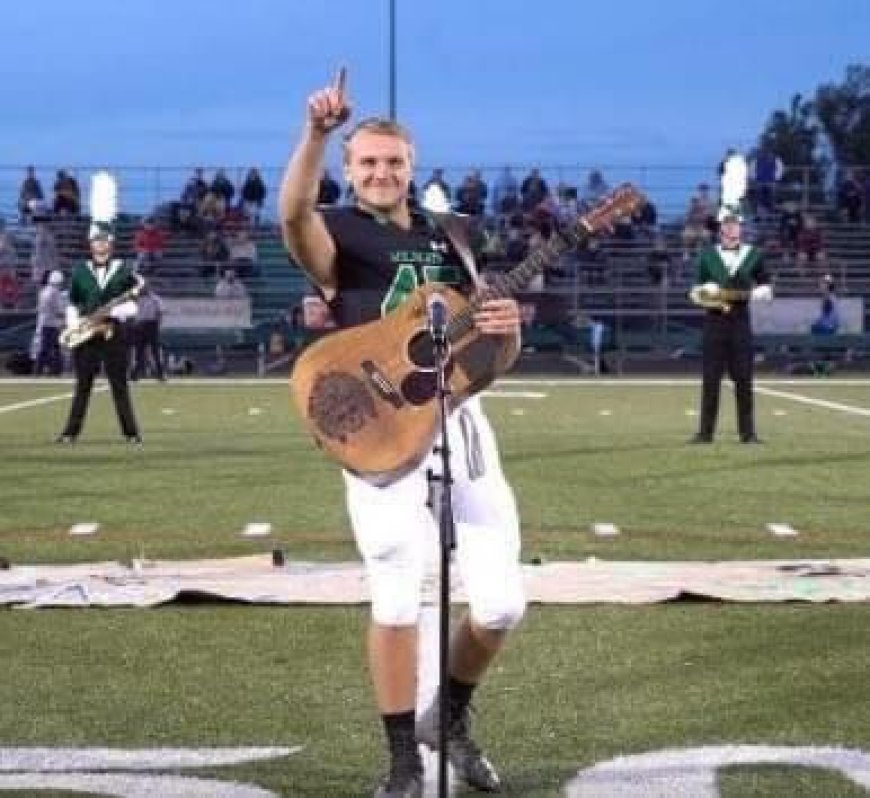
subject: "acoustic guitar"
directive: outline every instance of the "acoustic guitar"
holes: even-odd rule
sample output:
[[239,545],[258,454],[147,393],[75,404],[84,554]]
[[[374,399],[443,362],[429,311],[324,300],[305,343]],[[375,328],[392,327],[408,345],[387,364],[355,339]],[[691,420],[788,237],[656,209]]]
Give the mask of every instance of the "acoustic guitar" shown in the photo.
[[389,484],[415,468],[431,450],[439,430],[437,391],[436,353],[428,327],[428,306],[432,295],[437,293],[449,309],[446,330],[448,353],[445,376],[451,410],[486,387],[512,366],[519,352],[516,336],[484,335],[474,326],[473,315],[484,300],[511,296],[565,252],[599,231],[611,228],[616,219],[632,214],[645,200],[635,188],[627,184],[616,190],[568,229],[554,234],[517,266],[468,298],[443,284],[428,284],[417,288],[401,306],[381,319],[333,333],[308,346],[296,361],[291,378],[291,388],[296,407],[318,444],[346,469],[376,484]]

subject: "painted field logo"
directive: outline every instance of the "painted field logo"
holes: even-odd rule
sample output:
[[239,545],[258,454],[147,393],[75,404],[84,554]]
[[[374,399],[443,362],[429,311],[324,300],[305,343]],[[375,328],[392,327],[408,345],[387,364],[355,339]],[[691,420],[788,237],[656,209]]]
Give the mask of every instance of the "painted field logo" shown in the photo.
[[251,785],[192,776],[168,775],[165,771],[235,765],[289,756],[302,748],[275,748],[222,748],[188,749],[166,748],[133,750],[89,748],[0,748],[0,791],[45,790],[84,792],[120,798],[271,798],[281,798],[273,792]]
[[830,747],[785,747],[754,745],[731,745],[668,750],[621,757],[581,770],[565,789],[565,798],[659,798],[663,796],[691,796],[695,798],[719,798],[716,780],[717,768],[736,765],[788,765],[836,771],[859,786],[870,787],[870,755],[859,750]]

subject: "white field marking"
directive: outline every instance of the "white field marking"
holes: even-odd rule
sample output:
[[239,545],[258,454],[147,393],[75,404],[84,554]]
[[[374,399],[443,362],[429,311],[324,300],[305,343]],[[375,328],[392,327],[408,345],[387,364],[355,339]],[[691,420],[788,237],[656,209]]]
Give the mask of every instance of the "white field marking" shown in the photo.
[[685,415],[688,416],[692,417],[697,416],[697,410],[695,409],[690,408],[685,410]]
[[243,537],[262,537],[270,535],[272,531],[272,524],[268,522],[248,522],[241,533]]
[[787,415],[787,411],[781,409],[777,409],[773,411],[773,415],[778,417],[785,416]]
[[522,408],[515,408],[511,410],[511,414],[515,416],[524,416],[526,411]]
[[74,536],[86,536],[95,534],[100,527],[100,524],[95,522],[80,522],[72,525],[69,530],[69,535]]
[[800,394],[760,387],[756,386],[755,391],[761,394],[778,398],[785,399],[812,406],[839,411],[843,412],[847,414],[870,417],[870,409],[848,405],[842,403],[819,399]]
[[613,537],[619,535],[620,531],[617,525],[607,522],[597,522],[592,524],[592,530],[595,535],[599,537]]
[[162,414],[167,416],[174,415],[177,411],[173,408],[166,407],[161,410]]
[[[73,394],[71,391],[66,393],[53,395],[7,405],[0,406],[0,414],[21,410],[44,405],[72,398]],[[107,384],[94,387],[94,393],[107,391],[109,387]],[[17,382],[12,380],[2,380],[0,385],[10,382]]]
[[239,764],[285,757],[303,750],[301,746],[290,748],[252,748],[178,749],[162,748],[135,750],[88,748],[0,748],[0,792],[11,790],[60,790],[129,798],[149,798],[154,795],[163,798],[278,798],[277,794],[258,786],[237,782],[159,772]]
[[603,409],[599,411],[599,415],[602,416],[611,416],[613,412],[609,409]]
[[250,407],[248,410],[248,416],[254,416],[261,415],[264,411],[258,407]]
[[762,765],[773,764],[835,771],[859,786],[870,787],[870,755],[860,750],[830,747],[794,747],[736,744],[732,745],[667,750],[623,756],[581,770],[565,789],[565,798],[661,798],[665,796],[690,796],[694,798],[719,798],[717,780],[719,768],[737,765]]
[[775,536],[780,537],[794,537],[798,535],[798,531],[796,530],[788,524],[784,523],[766,523],[766,529]]

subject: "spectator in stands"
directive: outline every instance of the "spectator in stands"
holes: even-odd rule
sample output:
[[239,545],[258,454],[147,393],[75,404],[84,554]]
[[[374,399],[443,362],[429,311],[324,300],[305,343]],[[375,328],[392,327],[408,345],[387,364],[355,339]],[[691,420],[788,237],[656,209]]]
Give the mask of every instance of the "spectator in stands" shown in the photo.
[[256,270],[258,256],[256,244],[246,229],[241,228],[230,238],[228,246],[229,252],[229,261],[236,274],[243,278],[251,276]]
[[235,193],[235,188],[233,184],[227,176],[224,169],[217,169],[209,189],[223,200],[225,209],[231,207]]
[[804,222],[803,214],[796,203],[790,200],[783,204],[779,222],[779,241],[783,259],[788,260],[796,256],[798,241]]
[[810,214],[803,214],[803,223],[797,237],[796,246],[796,259],[799,270],[804,273],[807,263],[816,264],[823,264],[826,259],[825,243],[823,233],[815,217]]
[[193,173],[184,186],[180,199],[183,204],[197,208],[201,202],[208,190],[208,186],[204,178],[202,168],[196,168]]
[[464,179],[456,193],[456,212],[470,216],[482,216],[485,209],[488,192],[488,187],[482,178],[479,170],[473,170]]
[[697,250],[709,243],[711,236],[711,231],[715,226],[715,214],[707,183],[700,183],[690,200],[681,236],[684,262],[690,260]]
[[525,213],[530,213],[548,197],[549,193],[549,188],[547,183],[541,175],[538,168],[533,168],[521,183],[520,188],[521,208]]
[[452,198],[452,193],[451,188],[444,176],[442,168],[435,168],[430,176],[424,183],[422,187],[423,195],[431,187],[437,187],[443,194],[445,199],[450,202]]
[[595,169],[590,171],[580,197],[582,207],[588,209],[592,207],[602,200],[608,193],[610,189],[600,170]]
[[136,255],[136,269],[143,274],[151,273],[153,266],[163,260],[164,254],[167,244],[167,237],[165,232],[156,224],[154,218],[150,217],[145,217],[141,225],[137,230],[134,237],[134,248]]
[[248,296],[247,290],[242,282],[237,279],[236,272],[232,269],[226,269],[217,283],[215,287],[214,296],[219,299],[242,299]]
[[524,228],[523,217],[518,214],[510,218],[507,227],[504,248],[505,258],[510,265],[514,265],[518,264],[524,260],[528,254],[529,249],[528,242],[528,235]]
[[17,249],[14,237],[7,227],[4,219],[0,216],[0,269],[7,269],[16,272],[18,265],[18,258]]
[[782,161],[773,151],[768,141],[762,141],[761,145],[750,161],[749,167],[750,181],[749,189],[755,201],[756,216],[760,218],[770,216],[775,212],[776,204],[776,183],[782,178],[784,171],[784,165]]
[[81,198],[79,185],[75,178],[64,170],[59,170],[53,187],[54,195],[53,211],[57,215],[67,215],[78,216],[81,208]]
[[34,217],[44,216],[47,210],[42,185],[37,177],[33,166],[27,166],[25,177],[19,189],[18,208],[21,221],[25,224],[30,223]]
[[214,230],[220,228],[225,218],[227,210],[226,202],[223,196],[209,188],[198,206],[198,214],[203,226],[207,230]]
[[151,364],[151,373],[160,381],[165,381],[165,375],[160,337],[161,326],[164,310],[163,299],[146,284],[141,291],[137,299],[137,311],[134,324],[133,335],[135,353],[134,366],[130,380],[136,380],[147,375],[149,359]]
[[22,287],[14,269],[0,267],[0,308],[7,310],[17,309],[21,296]]
[[862,218],[863,190],[856,177],[854,170],[848,169],[837,191],[837,206],[845,221],[855,224],[860,222]]
[[815,335],[832,335],[838,332],[840,324],[837,299],[834,282],[831,274],[825,274],[820,281],[821,303],[819,316],[811,326],[811,333]]
[[37,322],[34,336],[36,353],[34,371],[36,375],[48,374],[53,377],[61,374],[63,364],[59,338],[65,323],[67,303],[66,293],[62,289],[64,279],[61,271],[53,270],[45,274],[37,301]]
[[646,200],[637,210],[633,216],[635,227],[639,234],[650,239],[654,238],[657,228],[657,207],[652,201]]
[[32,246],[30,259],[31,271],[31,280],[34,285],[43,285],[44,275],[60,267],[60,261],[56,239],[50,225],[44,221],[37,221],[36,230]]
[[251,224],[255,227],[259,226],[264,202],[267,192],[266,186],[257,168],[250,168],[246,175],[241,190],[241,199],[244,212]]
[[503,216],[507,216],[517,211],[520,206],[519,186],[517,180],[509,167],[503,167],[493,186],[492,206],[495,214]]
[[576,187],[561,183],[557,186],[556,193],[556,206],[554,210],[558,225],[568,227],[575,224],[581,214],[580,202],[578,196],[578,192]]
[[318,191],[317,204],[325,206],[333,206],[338,204],[341,198],[341,188],[338,182],[332,176],[328,169],[324,168],[319,182]]
[[201,273],[203,277],[209,277],[216,276],[222,273],[223,264],[229,262],[229,250],[221,233],[217,230],[210,230],[202,241],[201,254]]

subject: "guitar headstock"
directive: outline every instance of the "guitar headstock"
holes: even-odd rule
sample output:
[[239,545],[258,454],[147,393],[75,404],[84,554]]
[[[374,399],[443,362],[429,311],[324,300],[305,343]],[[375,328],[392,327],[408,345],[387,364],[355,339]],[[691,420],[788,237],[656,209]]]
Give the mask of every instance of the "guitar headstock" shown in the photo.
[[580,223],[591,234],[612,228],[614,222],[621,217],[628,217],[645,204],[646,200],[643,194],[630,184],[625,183],[613,191],[590,211],[581,218]]

